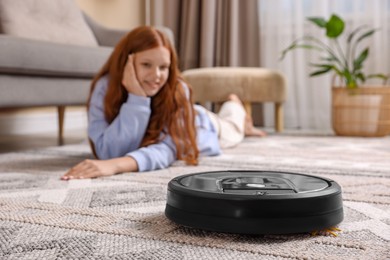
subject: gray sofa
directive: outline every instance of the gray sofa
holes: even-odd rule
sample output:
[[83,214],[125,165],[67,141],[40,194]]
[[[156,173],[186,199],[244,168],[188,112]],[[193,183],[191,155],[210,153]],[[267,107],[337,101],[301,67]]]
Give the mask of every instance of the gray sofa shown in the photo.
[[[68,34],[69,27],[60,34],[56,30],[56,35],[52,36],[53,41],[42,36],[42,40],[35,36],[42,31],[29,35],[30,31],[26,29],[27,25],[23,24],[20,29],[15,30],[8,22],[15,16],[15,10],[11,9],[11,5],[21,1],[25,5],[32,1],[18,0],[0,0],[0,105],[0,109],[10,108],[54,106],[58,108],[58,119],[59,126],[58,143],[63,144],[63,128],[65,107],[85,105],[89,91],[91,79],[108,58],[114,46],[126,31],[110,29],[100,25],[78,10],[80,17],[93,35],[93,44],[78,44],[63,42],[55,37]],[[46,1],[42,0],[42,4],[57,10],[62,14],[61,7],[57,9],[58,2],[68,6],[71,1],[66,0]],[[172,40],[172,32],[166,28],[159,28],[169,35]],[[32,2],[30,13],[37,8]],[[36,28],[41,31],[43,25],[38,24]],[[36,17],[31,17],[32,23],[37,21]],[[57,17],[50,9],[50,15]],[[15,23],[19,22],[15,17]],[[76,19],[71,17],[72,22]],[[6,10],[10,9],[8,15]],[[25,19],[26,12],[22,18]]]

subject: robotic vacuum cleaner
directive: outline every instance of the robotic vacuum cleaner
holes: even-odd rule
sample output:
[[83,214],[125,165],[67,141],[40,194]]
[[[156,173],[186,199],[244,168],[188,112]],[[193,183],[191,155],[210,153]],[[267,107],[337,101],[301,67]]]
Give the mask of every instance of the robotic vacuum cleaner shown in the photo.
[[310,232],[329,228],[338,224],[343,220],[342,192],[340,186],[332,180],[308,175],[283,172],[261,171],[215,171],[184,175],[176,177],[169,182],[165,215],[174,222],[181,225],[213,231],[244,234],[282,234]]

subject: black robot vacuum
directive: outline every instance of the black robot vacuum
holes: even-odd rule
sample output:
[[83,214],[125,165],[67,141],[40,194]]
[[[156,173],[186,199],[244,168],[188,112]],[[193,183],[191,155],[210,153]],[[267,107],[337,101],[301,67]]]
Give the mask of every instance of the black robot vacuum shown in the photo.
[[343,219],[342,191],[340,186],[333,180],[303,174],[267,171],[215,171],[184,175],[174,178],[169,182],[165,215],[174,222],[181,225],[213,231],[243,234],[281,234],[311,232],[332,227],[340,223]]

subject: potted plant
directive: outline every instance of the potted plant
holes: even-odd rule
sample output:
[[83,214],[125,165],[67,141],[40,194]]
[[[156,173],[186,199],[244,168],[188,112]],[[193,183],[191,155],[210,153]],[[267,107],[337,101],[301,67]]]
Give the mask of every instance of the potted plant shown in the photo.
[[[316,69],[310,73],[311,77],[330,73],[334,73],[332,91],[332,125],[336,135],[364,136],[384,136],[390,134],[390,87],[380,86],[367,86],[366,79],[375,78],[382,78],[385,86],[389,77],[379,73],[366,75],[363,69],[363,65],[369,55],[369,47],[359,48],[360,43],[365,39],[372,36],[377,30],[365,26],[361,26],[353,30],[344,38],[345,42],[345,46],[340,45],[340,40],[343,36],[345,26],[345,22],[336,14],[332,14],[328,21],[320,17],[311,17],[307,19],[320,29],[325,31],[325,36],[328,40],[328,43],[311,35],[304,36],[296,40],[282,52],[281,60],[287,53],[298,48],[318,51],[321,55],[320,62],[309,64]],[[340,85],[336,86],[336,80],[340,81]]]

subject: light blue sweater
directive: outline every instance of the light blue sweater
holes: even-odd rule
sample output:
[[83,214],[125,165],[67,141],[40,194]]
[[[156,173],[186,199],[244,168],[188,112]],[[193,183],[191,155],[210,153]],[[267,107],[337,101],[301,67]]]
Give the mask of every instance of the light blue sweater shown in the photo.
[[[132,156],[137,162],[139,171],[148,171],[165,168],[172,164],[176,159],[176,148],[172,139],[168,134],[161,142],[140,148],[139,147],[146,131],[151,113],[151,98],[134,95],[129,93],[127,101],[121,106],[119,114],[110,124],[105,120],[104,111],[104,99],[108,85],[108,77],[104,76],[96,84],[94,91],[92,95],[88,115],[88,134],[94,145],[96,153],[99,159],[107,159],[126,156]],[[195,122],[197,130],[197,142],[199,151],[202,156],[209,156],[221,154],[217,133],[203,107],[195,105],[195,109],[197,112]]]

